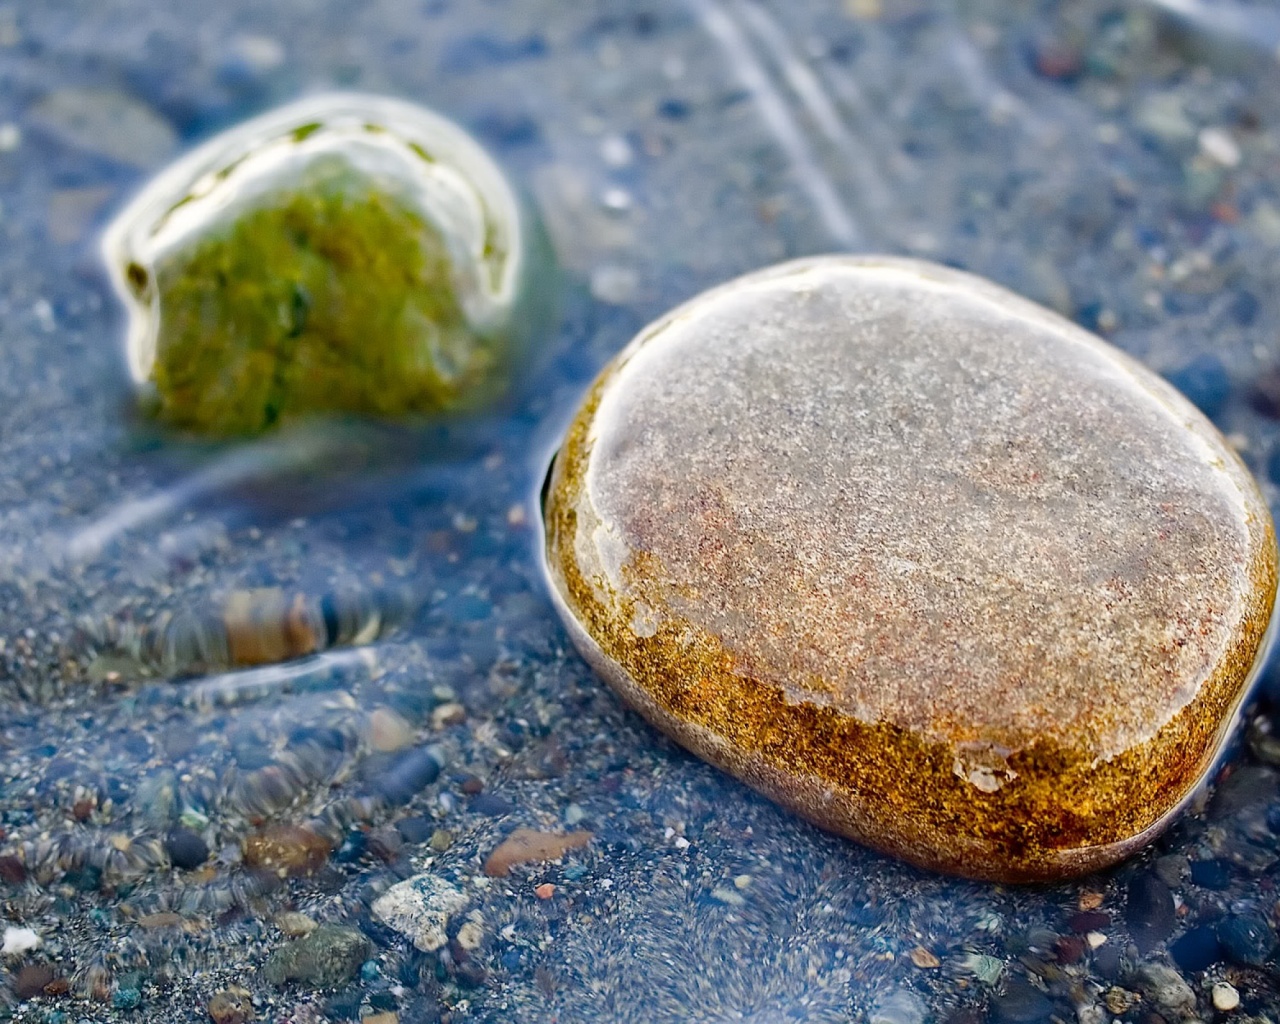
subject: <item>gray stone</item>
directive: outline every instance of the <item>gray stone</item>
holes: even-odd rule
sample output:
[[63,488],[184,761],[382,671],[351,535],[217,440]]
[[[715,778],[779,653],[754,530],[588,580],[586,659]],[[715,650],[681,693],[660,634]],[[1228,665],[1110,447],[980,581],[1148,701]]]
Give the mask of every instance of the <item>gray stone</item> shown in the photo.
[[869,1024],[925,1024],[927,1008],[923,1000],[915,993],[905,990],[894,990],[879,997],[868,1019]]
[[373,945],[363,933],[353,928],[323,924],[305,937],[285,944],[272,953],[264,966],[263,975],[270,984],[278,986],[294,981],[313,988],[335,987],[350,981],[373,952]]
[[177,136],[170,124],[148,106],[120,92],[96,89],[62,88],[47,95],[34,106],[30,114],[33,125],[65,144],[123,164],[145,168],[157,166],[177,149]]
[[1160,1009],[1178,1014],[1193,1011],[1196,1004],[1195,993],[1176,969],[1157,963],[1144,963],[1134,971],[1133,982],[1143,995]]
[[373,914],[385,924],[408,937],[418,949],[430,952],[440,948],[447,942],[447,929],[449,918],[466,904],[467,896],[459,887],[439,876],[427,871],[389,888],[372,906]]

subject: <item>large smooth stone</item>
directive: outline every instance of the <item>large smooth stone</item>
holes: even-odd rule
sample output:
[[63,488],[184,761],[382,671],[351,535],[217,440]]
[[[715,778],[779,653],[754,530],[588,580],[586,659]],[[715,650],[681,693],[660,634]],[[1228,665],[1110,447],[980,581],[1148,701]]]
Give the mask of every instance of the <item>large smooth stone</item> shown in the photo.
[[600,375],[573,421],[545,491],[546,558],[554,599],[578,648],[629,704],[684,746],[821,826],[926,867],[978,878],[1026,882],[1084,872],[1119,860],[1152,838],[1204,778],[1222,747],[1261,656],[1274,602],[1277,553],[1271,518],[1253,480],[1213,426],[1171,386],[1114,348],[1049,312],[981,279],[926,263],[869,256],[804,259],[750,275],[701,295],[644,330]]

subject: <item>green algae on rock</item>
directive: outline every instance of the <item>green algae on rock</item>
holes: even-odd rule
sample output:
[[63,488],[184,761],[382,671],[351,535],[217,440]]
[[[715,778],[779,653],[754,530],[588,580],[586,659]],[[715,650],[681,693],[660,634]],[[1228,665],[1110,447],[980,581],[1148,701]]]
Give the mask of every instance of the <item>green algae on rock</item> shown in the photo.
[[817,824],[928,868],[984,879],[1028,882],[1082,873],[1122,859],[1153,837],[1189,797],[1219,754],[1264,650],[1276,589],[1276,543],[1268,510],[1246,470],[1212,425],[1172,387],[1108,344],[1038,306],[978,278],[931,264],[887,257],[826,257],[780,265],[705,293],[648,327],[600,375],[571,425],[544,492],[546,559],[553,598],[577,647],[630,705],[685,746]]
[[253,433],[301,415],[337,412],[385,417],[470,411],[500,395],[523,337],[528,236],[515,195],[493,162],[465,132],[438,115],[398,100],[352,94],[335,94],[306,99],[238,126],[207,142],[162,173],[117,218],[104,235],[104,255],[130,317],[126,352],[131,373],[160,421],[183,430],[219,435]]

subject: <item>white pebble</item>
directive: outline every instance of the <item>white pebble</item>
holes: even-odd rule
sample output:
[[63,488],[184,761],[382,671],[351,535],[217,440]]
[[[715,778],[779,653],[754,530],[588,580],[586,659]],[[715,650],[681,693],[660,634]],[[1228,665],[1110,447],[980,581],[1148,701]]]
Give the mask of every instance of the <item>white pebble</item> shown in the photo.
[[1240,1003],[1240,997],[1236,988],[1227,982],[1219,982],[1214,985],[1212,991],[1212,1001],[1215,1008],[1220,1011],[1225,1012],[1236,1009]]
[[21,131],[16,124],[10,122],[0,124],[0,152],[12,152],[18,149],[21,143]]
[[1206,127],[1199,133],[1198,140],[1200,148],[1209,158],[1226,168],[1234,168],[1240,164],[1242,156],[1239,146],[1227,131],[1218,127]]
[[597,268],[591,275],[590,284],[591,293],[597,300],[618,305],[624,304],[633,298],[638,287],[638,275],[633,269],[615,265],[607,264]]
[[600,146],[601,157],[608,166],[614,168],[621,168],[630,164],[634,158],[634,149],[624,136],[617,134],[611,134],[602,139]]
[[31,928],[6,927],[3,934],[3,940],[0,952],[6,955],[19,955],[39,947],[42,943],[41,937]]

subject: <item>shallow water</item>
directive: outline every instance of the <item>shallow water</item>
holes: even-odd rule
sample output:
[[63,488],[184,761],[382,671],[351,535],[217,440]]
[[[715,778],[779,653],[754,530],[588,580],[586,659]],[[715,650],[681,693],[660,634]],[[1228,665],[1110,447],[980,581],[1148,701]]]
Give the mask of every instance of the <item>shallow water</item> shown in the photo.
[[[954,262],[1055,307],[1177,379],[1231,436],[1272,500],[1280,385],[1280,87],[1271,7],[1223,0],[1052,4],[902,0],[657,0],[645,4],[535,0],[169,5],[142,0],[0,4],[0,736],[0,854],[19,855],[26,878],[0,860],[5,917],[40,934],[41,948],[3,959],[13,990],[24,964],[48,963],[69,993],[3,1001],[17,1020],[202,1021],[217,990],[245,982],[266,1021],[340,1020],[393,1006],[401,1021],[776,1021],[917,1020],[1153,1020],[1178,1016],[1140,976],[1143,963],[1177,964],[1207,1020],[1213,982],[1230,981],[1243,1000],[1234,1017],[1280,1018],[1276,961],[1234,962],[1220,949],[1202,970],[1166,945],[1253,913],[1274,921],[1280,815],[1272,705],[1262,702],[1223,786],[1145,855],[1107,875],[1048,889],[1010,890],[930,877],[813,830],[686,755],[624,711],[570,650],[539,580],[533,506],[546,461],[586,382],[643,323],[706,286],[777,259],[835,249],[886,250]],[[231,446],[177,443],[131,415],[121,319],[96,257],[100,225],[182,146],[306,91],[339,87],[389,93],[432,106],[474,131],[541,214],[564,273],[559,323],[509,408],[447,429],[328,426]],[[354,636],[382,609],[367,646],[334,646],[312,659],[246,669],[197,663],[191,644],[234,593],[268,588],[346,609]],[[256,971],[287,940],[272,921],[286,908],[362,928],[376,946],[374,965],[342,989],[271,988]],[[370,916],[371,903],[427,860],[466,895],[443,950],[423,954]],[[241,840],[265,821],[307,824],[337,847],[318,873],[284,880],[241,864]],[[593,832],[586,848],[491,880],[480,868],[516,826]],[[213,854],[205,870],[171,871],[161,841],[180,822],[202,832]],[[372,749],[378,709],[392,709],[413,731],[400,751]],[[456,941],[467,916],[481,927],[476,949]],[[453,834],[443,852],[425,840],[437,828]]]

